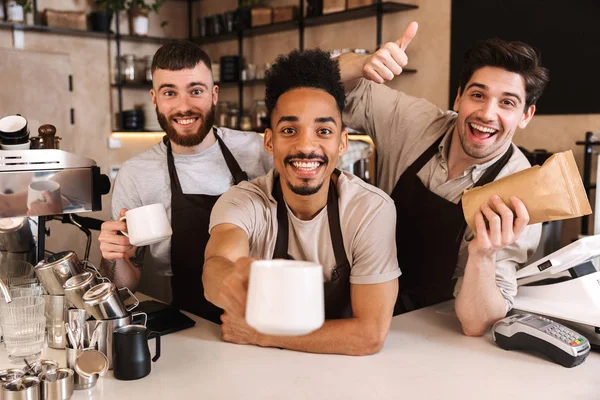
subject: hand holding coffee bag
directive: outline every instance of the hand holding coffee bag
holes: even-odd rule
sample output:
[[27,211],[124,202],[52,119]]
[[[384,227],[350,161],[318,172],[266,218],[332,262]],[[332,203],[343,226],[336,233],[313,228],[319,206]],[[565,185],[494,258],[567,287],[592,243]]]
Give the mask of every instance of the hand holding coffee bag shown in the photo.
[[463,212],[468,226],[475,232],[475,215],[480,209],[481,205],[487,202],[494,208],[490,201],[490,197],[495,194],[499,195],[508,207],[514,212],[510,199],[513,195],[518,198],[525,204],[530,217],[529,224],[533,224],[548,221],[566,219],[591,214],[592,212],[572,151],[553,154],[542,166],[536,166],[518,172],[488,184],[465,191],[462,198]]

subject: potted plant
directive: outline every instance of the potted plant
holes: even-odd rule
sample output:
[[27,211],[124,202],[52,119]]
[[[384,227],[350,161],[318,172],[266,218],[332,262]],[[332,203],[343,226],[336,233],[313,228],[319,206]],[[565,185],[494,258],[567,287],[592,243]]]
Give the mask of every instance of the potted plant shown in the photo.
[[[148,34],[148,17],[151,12],[158,14],[159,10],[164,4],[166,0],[128,0],[129,17],[131,34],[144,36]],[[161,23],[161,27],[167,23],[165,22]]]
[[125,0],[95,0],[96,11],[92,11],[90,14],[90,26],[92,31],[103,32],[110,32],[113,14],[125,10],[126,8]]
[[6,3],[6,16],[8,22],[23,23],[25,22],[25,14],[32,11],[32,4],[30,0],[7,0]]

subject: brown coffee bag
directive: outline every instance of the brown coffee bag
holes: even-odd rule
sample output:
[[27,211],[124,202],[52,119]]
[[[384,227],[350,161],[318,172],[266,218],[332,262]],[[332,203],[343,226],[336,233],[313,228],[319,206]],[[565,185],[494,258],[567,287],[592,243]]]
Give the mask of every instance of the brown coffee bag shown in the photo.
[[529,224],[533,224],[548,221],[566,219],[591,214],[592,212],[572,151],[553,154],[542,166],[536,166],[523,170],[480,187],[473,188],[464,192],[462,199],[463,210],[466,221],[471,230],[475,232],[475,215],[486,201],[494,208],[489,198],[493,195],[499,195],[508,207],[514,212],[510,198],[514,196],[520,199],[525,204],[530,217]]

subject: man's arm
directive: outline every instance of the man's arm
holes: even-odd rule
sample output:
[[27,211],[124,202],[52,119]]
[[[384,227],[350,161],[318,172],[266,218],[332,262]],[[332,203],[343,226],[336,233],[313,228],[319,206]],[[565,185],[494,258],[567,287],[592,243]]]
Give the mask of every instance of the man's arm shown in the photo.
[[[515,242],[520,236],[529,221],[529,216],[525,206],[518,198],[512,198],[511,201],[516,212],[516,219],[511,211],[498,196],[492,196],[492,202],[496,212],[487,204],[482,205],[481,210],[476,217],[476,236],[469,244],[469,255],[461,289],[456,298],[455,307],[456,312],[461,322],[464,333],[469,336],[481,336],[492,324],[506,315],[507,308],[505,300],[496,283],[496,255],[499,250]],[[486,228],[486,219],[490,227]]]
[[[102,223],[101,232],[99,236],[100,248],[103,258],[101,262],[100,271],[102,275],[110,279],[119,287],[128,287],[133,293],[137,290],[141,277],[141,269],[146,247],[137,248],[130,243],[128,237],[119,234],[119,231],[127,231],[126,221],[110,221]],[[126,209],[121,209],[120,216],[125,215]]]
[[402,68],[406,66],[408,61],[405,51],[408,45],[417,33],[418,26],[416,22],[412,22],[407,28],[402,37],[394,42],[389,42],[384,45],[372,55],[359,55],[351,53],[340,55],[339,60],[341,79],[347,93],[351,91],[363,77],[378,83],[383,83],[391,80],[396,76],[402,73]]
[[397,278],[384,283],[374,284],[351,284],[351,293],[353,317],[348,319],[327,320],[320,329],[310,334],[302,336],[274,336],[260,334],[246,324],[243,318],[233,316],[227,313],[222,317],[223,323],[222,328],[224,340],[242,344],[254,344],[265,347],[276,347],[305,352],[352,355],[366,355],[373,354],[381,350],[390,327],[393,310],[398,291],[398,283]]
[[249,267],[251,260],[247,258],[249,254],[249,241],[246,232],[237,226],[232,224],[225,223],[215,226],[211,231],[211,235],[205,250],[205,260],[202,278],[206,299],[236,317],[243,317],[245,313],[247,290],[249,275]]

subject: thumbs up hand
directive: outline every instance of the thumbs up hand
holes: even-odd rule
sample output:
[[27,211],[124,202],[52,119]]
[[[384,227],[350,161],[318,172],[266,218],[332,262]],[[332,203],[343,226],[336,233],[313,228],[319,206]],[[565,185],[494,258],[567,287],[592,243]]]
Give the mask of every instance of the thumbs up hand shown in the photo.
[[408,26],[403,35],[396,42],[389,42],[385,44],[371,56],[369,58],[364,65],[363,70],[364,77],[377,83],[383,83],[391,80],[396,76],[401,74],[403,69],[408,64],[408,58],[405,51],[409,44],[416,34],[418,29],[418,24],[412,21]]

